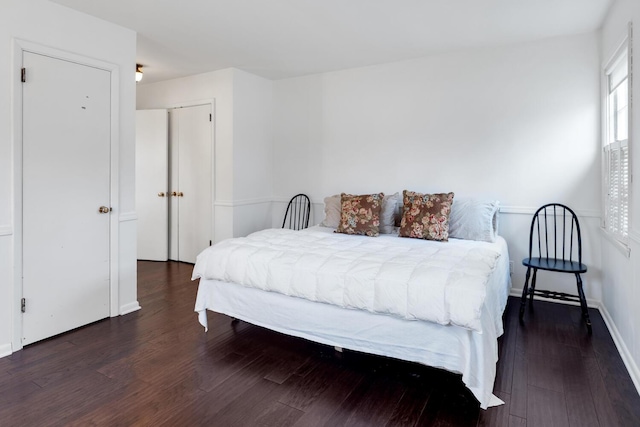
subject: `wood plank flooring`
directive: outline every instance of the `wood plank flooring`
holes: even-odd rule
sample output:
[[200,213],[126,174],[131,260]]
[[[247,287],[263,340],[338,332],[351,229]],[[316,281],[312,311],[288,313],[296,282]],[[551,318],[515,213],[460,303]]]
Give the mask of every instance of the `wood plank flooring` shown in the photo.
[[422,426],[640,426],[640,399],[598,311],[592,309],[593,336],[589,337],[580,321],[580,308],[536,301],[534,312],[528,310],[524,326],[517,319],[518,299],[510,298],[505,317],[505,335],[499,340],[500,358],[494,392],[507,404],[483,411],[457,375],[411,363],[351,352],[336,353],[332,348],[279,334],[242,322],[232,325],[228,316],[209,313],[210,330],[205,335],[193,311],[197,284],[190,281],[191,264],[138,262],[139,298],[143,310],[119,318],[107,319],[32,345],[0,360],[0,426],[98,425],[103,426],[155,425],[268,426]]

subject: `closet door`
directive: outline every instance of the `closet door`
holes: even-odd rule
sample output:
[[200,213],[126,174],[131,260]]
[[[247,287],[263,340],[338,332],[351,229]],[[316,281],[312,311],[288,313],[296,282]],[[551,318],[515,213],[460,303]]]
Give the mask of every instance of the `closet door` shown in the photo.
[[168,125],[167,110],[159,109],[157,110],[137,110],[136,115],[136,210],[138,218],[137,258],[142,260],[167,261],[168,257],[168,193],[168,170],[169,166],[168,155]]
[[170,221],[171,225],[170,254],[171,259],[185,262],[194,263],[198,254],[210,244],[212,225],[212,126],[210,104],[171,110],[170,121],[170,156],[171,208]]

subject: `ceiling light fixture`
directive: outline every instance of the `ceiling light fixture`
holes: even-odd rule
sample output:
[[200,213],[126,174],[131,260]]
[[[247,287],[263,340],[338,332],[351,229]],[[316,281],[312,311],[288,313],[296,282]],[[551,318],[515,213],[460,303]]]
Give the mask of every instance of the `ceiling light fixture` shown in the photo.
[[136,82],[140,82],[142,80],[143,76],[142,65],[138,64],[136,64],[136,73],[135,78]]

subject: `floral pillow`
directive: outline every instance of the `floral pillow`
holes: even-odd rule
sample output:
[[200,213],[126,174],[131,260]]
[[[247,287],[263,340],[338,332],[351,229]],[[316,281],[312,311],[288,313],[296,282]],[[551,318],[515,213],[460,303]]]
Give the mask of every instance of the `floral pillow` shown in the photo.
[[353,195],[341,193],[341,215],[340,222],[336,231],[338,233],[364,235],[374,237],[379,236],[380,216],[384,193],[364,195]]
[[405,190],[403,193],[403,213],[399,232],[399,236],[404,237],[419,238],[428,240],[447,241],[449,236],[449,217],[454,196],[453,192],[448,193],[430,194],[423,194]]

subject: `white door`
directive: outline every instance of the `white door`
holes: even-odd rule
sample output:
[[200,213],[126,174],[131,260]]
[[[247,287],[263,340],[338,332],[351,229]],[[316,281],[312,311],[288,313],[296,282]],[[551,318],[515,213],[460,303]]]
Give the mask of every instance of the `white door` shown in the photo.
[[168,257],[168,194],[168,114],[166,109],[157,110],[137,110],[136,115],[136,212],[138,217],[137,232],[137,258],[142,260],[167,261]]
[[[110,232],[110,72],[51,57],[25,52],[22,57],[28,80],[23,85],[23,295],[26,304],[23,319],[23,346],[109,316],[110,288],[109,236]],[[107,213],[99,213],[100,206]]]
[[212,227],[212,125],[210,104],[170,110],[170,183],[171,194],[177,194],[171,197],[171,209],[170,220],[171,226],[170,249],[170,259],[186,262],[194,263],[198,254],[209,245],[212,239],[211,233]]

